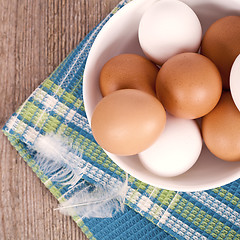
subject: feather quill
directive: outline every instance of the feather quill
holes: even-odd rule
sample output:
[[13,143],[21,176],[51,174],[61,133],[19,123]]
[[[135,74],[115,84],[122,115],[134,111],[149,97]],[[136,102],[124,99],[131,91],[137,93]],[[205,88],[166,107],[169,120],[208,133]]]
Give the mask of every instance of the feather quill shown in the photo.
[[128,188],[128,176],[126,173],[126,178],[124,182],[118,180],[113,184],[107,184],[104,186],[98,184],[94,185],[89,184],[88,182],[82,179],[87,170],[87,163],[83,166],[82,156],[83,152],[73,151],[73,150],[67,139],[54,135],[47,135],[45,136],[40,136],[34,144],[34,148],[37,153],[35,160],[40,169],[49,177],[49,181],[54,182],[63,186],[68,186],[68,190],[64,195],[65,201],[61,203],[55,210],[59,210],[62,214],[74,216],[77,215],[83,218],[92,218],[90,217],[100,218],[113,217],[118,211],[124,211],[124,204],[126,195]]

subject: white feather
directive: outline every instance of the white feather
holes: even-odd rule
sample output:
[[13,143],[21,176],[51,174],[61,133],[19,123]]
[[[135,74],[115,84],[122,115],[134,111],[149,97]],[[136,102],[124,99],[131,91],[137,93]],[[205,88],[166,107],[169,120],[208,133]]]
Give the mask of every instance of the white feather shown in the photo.
[[107,184],[104,186],[97,185],[95,186],[90,184],[84,180],[81,180],[87,169],[87,166],[83,166],[80,164],[82,157],[82,152],[73,151],[67,140],[55,135],[40,136],[34,144],[34,148],[37,153],[35,159],[36,163],[43,172],[50,177],[48,181],[52,181],[63,186],[69,186],[68,192],[64,193],[65,202],[61,203],[56,210],[60,210],[62,214],[74,216],[77,215],[83,218],[97,217],[98,218],[112,217],[118,212],[124,210],[124,204],[126,195],[128,188],[128,177],[127,173],[125,182],[119,181],[113,185]]
[[59,205],[59,207],[55,210],[60,210],[61,213],[67,215],[77,215],[83,218],[89,218],[93,217],[100,218],[113,217],[116,213],[120,211],[124,212],[124,206],[125,198],[128,188],[128,180],[126,174],[126,179],[122,184],[122,182],[117,185],[112,186],[108,185],[104,187],[102,186],[97,186],[92,190],[87,187],[75,192],[69,199]]
[[45,174],[50,176],[49,180],[57,182],[63,185],[67,185],[74,186],[82,177],[87,167],[82,167],[79,163],[82,157],[82,151],[78,152],[73,150],[69,144],[66,140],[58,136],[54,135],[47,135],[45,136],[41,136],[35,141],[34,148],[37,152],[35,159],[36,163],[39,167]]

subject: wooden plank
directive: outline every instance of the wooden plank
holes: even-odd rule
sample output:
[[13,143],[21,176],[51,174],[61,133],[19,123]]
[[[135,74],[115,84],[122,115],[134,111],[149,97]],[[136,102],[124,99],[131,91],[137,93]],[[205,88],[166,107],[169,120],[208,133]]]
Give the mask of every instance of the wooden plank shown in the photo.
[[[76,1],[66,0],[37,0],[33,1],[29,0],[0,0],[0,94],[1,98],[0,105],[0,127],[2,128],[4,124],[10,116],[42,81],[48,76],[77,45],[95,25],[97,25],[115,6],[119,0],[80,0]],[[19,156],[1,132],[0,135],[0,193],[0,239],[73,239],[82,240],[87,239],[70,217],[64,216],[53,210],[57,205],[57,201],[43,185],[33,172]]]

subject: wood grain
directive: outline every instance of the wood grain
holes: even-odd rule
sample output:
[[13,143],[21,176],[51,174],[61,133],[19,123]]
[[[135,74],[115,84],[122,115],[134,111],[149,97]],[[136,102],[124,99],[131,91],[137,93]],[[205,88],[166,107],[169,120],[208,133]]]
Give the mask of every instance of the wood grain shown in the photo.
[[[0,94],[1,98],[0,105],[0,127],[2,128],[6,121],[31,93],[61,62],[78,44],[94,26],[98,24],[115,6],[120,0],[79,0],[75,1],[67,0],[0,0]],[[82,240],[87,239],[71,218],[63,216],[52,209],[57,206],[57,202],[32,171],[19,156],[16,151],[10,144],[1,131],[0,136],[0,190],[1,194],[0,199],[0,239],[32,239],[36,240],[47,239],[74,239]]]

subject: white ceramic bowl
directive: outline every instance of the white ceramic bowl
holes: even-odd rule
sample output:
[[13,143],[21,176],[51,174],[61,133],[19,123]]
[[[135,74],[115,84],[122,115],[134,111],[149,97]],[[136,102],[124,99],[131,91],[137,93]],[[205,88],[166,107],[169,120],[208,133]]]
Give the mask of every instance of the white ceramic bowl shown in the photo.
[[[99,75],[102,67],[112,57],[122,53],[134,53],[144,55],[140,47],[137,34],[139,21],[142,15],[150,5],[159,0],[134,0],[118,11],[104,26],[97,37],[92,47],[87,61],[83,79],[83,97],[88,121],[91,122],[91,117],[95,107],[102,97],[99,88]],[[109,156],[117,165],[130,174],[140,180],[151,185],[169,190],[182,191],[198,191],[205,190],[221,186],[236,180],[240,177],[240,162],[227,162],[214,157],[203,145],[203,149],[197,163],[189,170],[185,173],[176,177],[167,178],[155,175],[145,169],[139,160],[137,155],[124,157],[117,156],[106,152]],[[204,33],[211,23],[220,18],[229,15],[240,15],[240,1],[236,0],[221,1],[217,0],[184,0],[195,12],[199,17]]]

